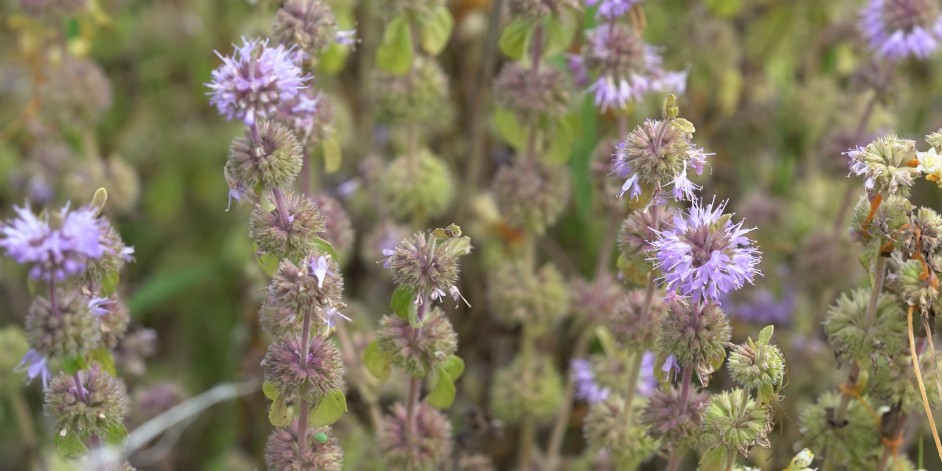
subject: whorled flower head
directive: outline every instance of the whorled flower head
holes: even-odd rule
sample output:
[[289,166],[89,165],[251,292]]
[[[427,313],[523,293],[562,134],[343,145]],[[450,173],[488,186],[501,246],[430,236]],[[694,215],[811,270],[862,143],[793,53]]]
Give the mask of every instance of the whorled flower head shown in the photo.
[[244,137],[233,139],[226,164],[226,170],[230,176],[236,179],[247,188],[260,188],[264,190],[289,185],[297,176],[302,166],[301,147],[295,135],[287,128],[281,124],[273,121],[260,120],[256,130],[246,129]]
[[[872,465],[874,459],[878,459],[880,448],[872,446],[881,439],[878,425],[869,414],[867,408],[858,400],[849,401],[844,418],[847,424],[836,424],[834,414],[841,402],[841,394],[830,391],[818,396],[817,403],[803,407],[799,421],[802,438],[801,444],[816,450],[827,450],[828,459],[848,464],[850,469],[865,469]],[[870,403],[870,398],[864,395],[861,400],[865,403]]]
[[92,434],[105,435],[117,427],[123,427],[123,419],[127,406],[127,399],[124,385],[105,371],[96,363],[88,369],[80,371],[75,375],[60,373],[52,379],[44,397],[44,411],[55,423],[55,432],[64,437],[68,434],[77,434],[82,439]]
[[868,218],[873,204],[866,195],[862,195],[854,209],[850,229],[850,239],[867,244],[873,237],[878,237],[895,242],[910,223],[910,216],[915,206],[905,197],[894,195],[884,199],[868,222]]
[[448,319],[439,308],[435,307],[424,316],[421,329],[412,329],[408,320],[392,315],[384,316],[380,322],[380,327],[377,333],[377,342],[381,350],[392,355],[392,364],[405,370],[414,377],[423,377],[427,376],[457,351],[457,335]]
[[742,387],[757,389],[763,386],[770,387],[777,390],[782,384],[785,372],[785,362],[783,354],[777,346],[761,342],[753,342],[750,338],[747,343],[735,345],[729,355],[727,365],[732,379]]
[[126,245],[120,235],[107,218],[99,217],[97,221],[100,229],[100,244],[104,247],[103,254],[99,257],[85,257],[84,279],[98,286],[104,283],[106,278],[119,272],[125,264],[133,261],[134,248]]
[[[641,416],[641,422],[646,428],[649,435],[672,447],[694,446],[698,442],[702,418],[710,398],[709,393],[698,391],[692,392],[686,400],[681,399],[680,391],[674,388],[666,388],[658,391],[651,395]],[[686,407],[681,406],[685,403]]]
[[[393,405],[390,416],[387,416],[380,426],[379,437],[379,444],[387,465],[392,469],[407,471],[430,471],[436,469],[450,458],[452,449],[451,425],[447,418],[438,411],[421,401],[415,409],[413,427],[407,426],[407,410],[400,402]],[[413,430],[411,435],[406,433],[407,428]]]
[[659,337],[661,320],[666,312],[666,308],[661,293],[655,292],[650,300],[650,306],[646,311],[644,308],[647,296],[645,290],[635,289],[628,292],[626,297],[615,306],[615,311],[608,324],[609,328],[617,340],[625,347],[633,351],[641,351],[651,349]]
[[285,214],[283,216],[278,207],[268,210],[264,209],[261,205],[256,205],[250,216],[250,230],[249,235],[263,253],[270,253],[279,257],[295,260],[299,259],[307,253],[310,247],[310,241],[325,229],[323,217],[310,199],[305,196],[291,192],[285,192],[283,197]]
[[686,214],[674,218],[672,229],[658,232],[658,239],[651,243],[656,251],[655,259],[664,276],[664,280],[668,289],[697,300],[710,300],[717,302],[722,295],[741,288],[746,282],[751,283],[756,275],[762,275],[757,266],[760,260],[760,252],[746,235],[753,230],[742,228],[743,222],[733,223],[730,215],[723,214],[726,203],[704,205],[702,201],[695,201]]
[[563,385],[562,378],[549,357],[542,357],[528,366],[518,356],[512,363],[501,368],[496,372],[490,390],[491,409],[494,417],[511,424],[516,423],[524,417],[529,417],[541,423],[554,417],[563,401]]
[[[937,276],[930,266],[924,266],[920,260],[914,260],[902,261],[900,257],[895,254],[890,265],[895,272],[887,283],[887,288],[898,295],[899,299],[909,305],[913,306],[918,312],[927,313],[937,305],[942,297]],[[896,317],[901,320],[902,315]]]
[[315,55],[328,47],[335,42],[337,33],[337,24],[330,6],[321,0],[287,0],[282,2],[275,15],[274,28],[274,36],[280,43],[294,47],[311,56]]
[[870,0],[861,12],[860,26],[861,32],[874,52],[888,59],[903,59],[910,56],[920,59],[925,59],[937,49],[942,38],[942,15],[937,4],[931,0]]
[[[308,310],[320,321],[326,322],[330,310],[343,308],[342,295],[344,284],[338,265],[329,254],[314,250],[305,255],[298,265],[288,259],[282,260],[269,285],[269,295],[266,301],[269,310],[277,310],[268,314],[275,315],[280,308],[286,308],[301,316]],[[289,325],[289,319],[280,319],[275,323]],[[300,329],[300,325],[293,328]]]
[[408,229],[393,222],[387,219],[378,223],[373,229],[362,238],[359,248],[359,252],[361,256],[361,260],[365,265],[370,267],[375,266],[382,267],[376,262],[383,259],[396,248],[399,242],[408,237],[410,233]]
[[517,113],[523,122],[545,116],[558,116],[565,112],[569,102],[568,87],[562,72],[558,69],[551,67],[543,67],[534,75],[532,69],[523,66],[516,62],[511,62],[504,65],[494,81],[494,89],[495,99],[497,103]]
[[598,78],[587,90],[595,95],[595,104],[603,111],[610,109],[622,109],[630,102],[639,100],[647,94],[671,91],[682,94],[686,87],[686,72],[669,72],[664,70],[661,56],[657,49],[645,43],[641,39],[628,25],[621,23],[606,23],[588,31],[583,53],[585,68],[598,70]]
[[487,299],[491,311],[498,321],[508,326],[526,324],[539,330],[555,325],[566,313],[570,304],[569,291],[566,286],[563,276],[555,266],[546,264],[535,272],[521,263],[509,262],[498,265],[492,272],[487,288]]
[[522,228],[538,234],[544,233],[546,228],[554,224],[565,209],[570,197],[569,173],[565,169],[556,167],[538,161],[531,165],[518,163],[501,167],[494,178],[492,186],[500,211],[506,223],[515,228]]
[[14,206],[17,217],[0,225],[0,245],[16,263],[32,265],[29,273],[32,278],[60,281],[83,272],[89,259],[96,259],[104,256],[107,248],[103,245],[102,225],[98,222],[94,208],[80,208],[71,212],[67,205],[58,212],[51,215],[45,212],[38,216],[32,213],[29,206],[20,207]]
[[[613,395],[592,406],[584,422],[584,434],[589,447],[594,450],[606,450],[616,469],[635,469],[642,463],[652,456],[659,446],[658,442],[646,434],[643,427],[638,426],[639,420],[625,421],[625,398]],[[640,409],[630,415],[637,418],[640,414]],[[640,408],[640,404],[636,403],[630,406],[634,409]]]
[[917,253],[930,254],[935,252],[939,248],[942,241],[942,217],[934,210],[927,207],[919,207],[910,214],[910,224],[902,227],[901,235],[908,253]]
[[828,341],[838,358],[847,361],[870,361],[875,359],[877,355],[894,355],[906,346],[906,325],[899,301],[894,295],[884,292],[879,295],[875,320],[871,322],[867,317],[867,309],[872,290],[859,288],[849,293],[844,292],[828,310],[823,325]]
[[300,91],[296,97],[284,103],[277,115],[277,119],[291,129],[300,142],[311,144],[319,142],[332,133],[334,117],[334,105],[329,96],[324,93],[316,92],[308,88]]
[[270,47],[267,40],[254,39],[250,40],[243,38],[243,46],[236,47],[232,56],[223,56],[217,52],[223,63],[212,72],[212,81],[206,85],[210,88],[210,101],[227,120],[238,119],[244,121],[246,125],[253,126],[258,118],[266,118],[274,116],[282,105],[296,97],[310,77],[305,75],[295,61],[292,50],[282,45]]
[[647,257],[647,253],[654,247],[650,243],[657,239],[657,233],[665,228],[668,223],[674,219],[675,211],[672,207],[665,207],[652,208],[648,211],[633,211],[625,218],[620,227],[617,240],[617,245],[622,254],[629,256],[633,256],[641,253]]
[[447,108],[449,86],[448,77],[436,60],[417,54],[412,62],[410,74],[396,75],[383,72],[376,72],[371,80],[369,96],[379,120],[395,124],[406,122],[416,122],[436,126],[440,125],[443,118],[443,110]]
[[165,381],[135,389],[132,396],[128,422],[132,425],[140,425],[184,401],[187,396],[184,390],[175,382]]
[[329,427],[313,428],[306,428],[306,439],[307,443],[304,454],[300,453],[298,432],[294,426],[275,428],[269,437],[265,448],[264,457],[267,468],[272,471],[305,471],[309,470],[326,471],[341,471],[343,462],[343,451]]
[[127,375],[138,376],[143,376],[146,372],[146,365],[145,360],[151,357],[156,353],[157,347],[157,334],[155,330],[147,328],[137,328],[124,336],[119,343],[114,353],[115,362],[119,370]]
[[59,63],[51,63],[45,75],[48,79],[42,87],[42,100],[44,111],[49,113],[58,121],[64,124],[73,126],[77,123],[95,124],[111,105],[113,100],[112,87],[111,83],[99,64],[86,58],[78,58],[67,55]]
[[742,411],[743,396],[749,394],[741,388],[713,395],[710,403],[703,416],[703,430],[706,439],[720,445],[737,449],[744,455],[748,455],[749,451],[753,446],[770,447],[768,435],[771,430],[772,420],[770,406],[761,404],[749,396],[745,401],[745,407]]
[[385,253],[387,257],[384,266],[392,272],[396,284],[412,286],[420,298],[427,296],[440,299],[447,293],[453,296],[457,291],[456,285],[459,273],[459,258],[471,252],[470,238],[464,236],[440,238],[431,233],[419,232],[409,238],[403,240],[392,250]]
[[92,314],[98,317],[101,334],[101,342],[110,349],[114,349],[123,337],[130,322],[130,315],[127,308],[120,298],[115,295],[107,297],[97,297],[93,298],[88,302],[89,308]]
[[650,200],[659,189],[672,184],[674,198],[678,200],[692,199],[694,192],[700,188],[688,179],[687,172],[689,167],[699,175],[705,166],[707,154],[693,145],[691,134],[670,120],[647,120],[625,136],[624,140],[616,146],[612,173],[621,179],[625,179],[618,195],[619,199],[627,193],[631,200]]
[[701,382],[714,371],[714,366],[725,357],[725,347],[731,336],[731,328],[725,315],[717,304],[710,302],[699,302],[676,298],[668,303],[667,312],[661,322],[661,333],[658,342],[661,351],[668,355],[673,355],[678,363],[695,367],[701,376]]
[[292,397],[296,394],[301,394],[303,399],[316,402],[331,391],[343,388],[343,379],[344,367],[340,352],[330,339],[319,335],[312,335],[308,342],[308,352],[303,352],[302,337],[298,334],[291,334],[271,344],[261,364],[266,380],[274,384],[283,397]]
[[621,284],[608,274],[602,274],[590,282],[584,279],[580,278],[571,283],[570,292],[570,310],[581,320],[595,324],[603,324],[609,321],[616,312],[617,306],[621,303],[628,301],[628,296]]
[[102,335],[99,318],[90,308],[88,299],[76,290],[58,290],[55,306],[45,297],[36,297],[31,306],[25,320],[27,338],[31,348],[47,359],[61,359],[83,355],[99,347],[102,343]]
[[345,259],[344,254],[348,253],[351,249],[354,241],[354,231],[353,224],[347,212],[339,200],[325,194],[318,194],[310,197],[323,216],[325,221],[325,226],[323,231],[318,233],[320,237],[327,241],[341,254],[341,258]]
[[858,147],[845,153],[849,157],[851,174],[864,177],[866,190],[872,195],[883,193],[907,195],[910,187],[919,173],[917,169],[919,163],[914,141],[899,138],[893,134],[878,139],[863,147]]
[[439,216],[449,207],[454,197],[455,184],[453,176],[445,162],[427,150],[421,150],[417,156],[403,155],[390,162],[381,183],[381,191],[387,202],[387,206],[394,216],[400,219],[408,219],[418,216],[423,218]]
[[[870,375],[871,395],[889,404],[898,404],[901,409],[908,413],[916,413],[923,408],[922,396],[918,386],[910,355],[903,354],[889,357],[882,357],[878,359],[875,366],[870,369]],[[942,358],[932,356],[927,349],[919,355],[920,369],[923,375],[934,375],[937,370],[942,368]],[[928,377],[924,384],[930,406],[938,406],[940,402],[938,383]]]

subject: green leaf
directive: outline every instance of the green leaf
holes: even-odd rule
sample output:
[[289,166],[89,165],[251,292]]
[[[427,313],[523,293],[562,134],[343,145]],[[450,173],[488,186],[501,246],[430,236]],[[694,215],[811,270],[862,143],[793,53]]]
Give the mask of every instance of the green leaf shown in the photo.
[[452,381],[456,381],[463,373],[465,368],[465,364],[462,358],[461,358],[456,355],[452,355],[446,359],[441,366],[440,369],[447,374]]
[[270,400],[274,401],[279,397],[280,393],[276,386],[273,382],[269,381],[265,381],[262,385],[262,389],[264,396]]
[[390,375],[392,355],[382,350],[379,346],[378,342],[374,340],[366,347],[364,354],[363,361],[367,369],[373,376],[381,381],[387,381]]
[[273,426],[280,427],[289,425],[291,418],[290,412],[284,398],[279,395],[272,403],[269,413],[269,421]]
[[439,409],[446,409],[452,405],[454,401],[456,393],[454,382],[447,372],[443,367],[439,367],[436,384],[425,399],[428,404]]
[[774,332],[774,325],[769,325],[762,329],[759,335],[758,342],[762,344],[768,345],[770,342]]
[[744,4],[743,0],[706,0],[705,5],[710,12],[718,17],[727,18],[731,18],[740,12]]
[[87,364],[84,356],[76,355],[77,356],[66,357],[61,360],[61,366],[64,372],[70,375],[75,373],[86,368]]
[[576,129],[578,125],[578,115],[573,113],[561,117],[554,123],[554,127],[550,133],[551,138],[549,147],[546,153],[545,158],[547,162],[556,165],[564,165],[571,159],[574,139],[577,134]]
[[117,270],[112,270],[105,274],[101,281],[101,295],[106,297],[111,295],[116,291],[119,281],[120,275]]
[[443,50],[450,38],[454,23],[453,18],[449,10],[445,5],[437,6],[430,14],[419,16],[419,41],[421,46],[424,51],[431,55],[437,55]]
[[401,285],[396,288],[391,299],[390,306],[394,313],[401,318],[406,319],[410,319],[416,315],[415,295],[415,291],[412,287],[405,285]]
[[535,23],[529,20],[522,18],[518,18],[511,22],[503,31],[499,40],[499,47],[504,54],[513,59],[521,59],[525,54],[529,45],[530,38],[535,28]]
[[97,189],[94,194],[90,206],[92,208],[94,208],[96,216],[100,215],[102,211],[107,200],[108,193],[106,189],[102,187]]
[[[317,67],[320,73],[331,75],[341,71],[351,50],[351,46],[334,41],[330,46],[317,57]],[[356,23],[351,11],[347,8],[338,8],[334,5],[333,11],[337,24],[337,30],[347,30],[354,29]]]
[[495,111],[492,120],[495,129],[502,140],[519,152],[523,150],[526,146],[527,132],[526,128],[520,123],[515,113],[507,109],[498,107]]
[[344,393],[338,388],[327,393],[319,402],[310,413],[308,420],[309,427],[320,427],[333,424],[343,416],[347,411],[347,406]]
[[568,49],[572,41],[577,28],[577,23],[573,14],[564,13],[559,16],[550,16],[545,20],[544,29],[545,44],[543,53],[544,57],[551,57]]
[[77,458],[85,455],[88,453],[88,449],[77,434],[73,432],[67,433],[63,436],[60,432],[56,432],[54,439],[54,445],[57,452],[62,456],[68,458]]
[[108,443],[116,445],[122,444],[128,435],[127,429],[125,427],[121,422],[115,422],[105,429],[105,439]]
[[38,280],[28,275],[27,280],[27,285],[29,293],[31,296],[35,296]]
[[775,401],[777,397],[777,394],[773,385],[768,383],[761,383],[758,389],[758,398],[760,403],[764,404],[768,404]]
[[324,157],[325,173],[330,174],[336,172],[340,168],[342,160],[342,154],[340,146],[334,135],[330,134],[322,143],[322,148]]
[[89,362],[95,362],[100,364],[103,369],[111,375],[116,377],[117,375],[114,359],[109,349],[105,347],[101,347],[94,350],[89,353]]
[[271,253],[264,253],[257,257],[257,262],[262,271],[269,277],[272,277],[277,270],[281,260],[279,257]]
[[404,75],[410,70],[413,58],[413,42],[409,18],[406,13],[399,13],[389,21],[384,32],[382,40],[377,49],[376,56],[376,65],[378,69],[396,75]]
[[314,236],[309,243],[312,248],[317,250],[328,254],[332,258],[339,263],[340,259],[336,251],[332,245],[327,241],[319,237]]
[[724,447],[714,447],[707,451],[700,459],[698,467],[698,471],[725,471],[727,459],[727,449]]

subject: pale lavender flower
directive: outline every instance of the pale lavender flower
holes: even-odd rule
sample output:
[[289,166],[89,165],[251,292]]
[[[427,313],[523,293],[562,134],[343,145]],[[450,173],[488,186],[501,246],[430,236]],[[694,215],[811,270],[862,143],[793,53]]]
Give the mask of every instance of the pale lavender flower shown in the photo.
[[269,48],[267,40],[248,40],[243,37],[243,45],[235,48],[234,54],[227,57],[215,52],[224,63],[212,72],[212,81],[206,85],[211,89],[210,101],[228,120],[239,119],[249,126],[254,125],[257,118],[273,116],[283,104],[295,98],[311,77],[303,74],[295,59],[293,51],[281,45]]
[[675,291],[696,301],[711,300],[717,302],[722,295],[740,288],[747,282],[751,283],[756,275],[762,275],[757,266],[760,260],[760,252],[746,235],[755,228],[744,229],[741,222],[733,224],[729,216],[723,214],[727,202],[705,204],[701,201],[694,200],[691,209],[684,214],[675,217],[672,229],[658,232],[658,239],[651,242],[657,254],[653,259],[663,273],[663,278],[669,290]]
[[700,186],[695,184],[687,178],[687,169],[685,166],[675,178],[673,182],[673,188],[674,186],[673,194],[674,198],[679,201],[686,200],[691,200],[695,197],[695,192],[699,190]]
[[642,397],[650,397],[657,389],[657,380],[654,374],[654,370],[656,355],[651,352],[645,352],[642,359],[637,387],[637,394]]
[[104,297],[94,297],[88,301],[89,309],[92,314],[99,317],[105,315],[109,312],[109,305],[114,303],[110,298]]
[[731,316],[760,325],[775,324],[782,325],[790,321],[795,308],[795,295],[792,289],[786,288],[781,295],[777,296],[771,291],[765,288],[751,289],[745,295],[745,299],[738,303],[726,301],[723,304],[724,308]]
[[29,206],[20,207],[14,206],[17,217],[0,226],[0,235],[4,236],[0,243],[10,257],[20,264],[33,264],[29,273],[32,278],[63,280],[84,271],[87,259],[98,259],[105,254],[106,248],[102,243],[103,234],[102,225],[98,222],[93,209],[84,207],[72,212],[67,204],[57,215],[52,225],[48,214],[44,213],[40,216],[33,214]]
[[591,362],[588,359],[576,358],[571,360],[570,364],[572,377],[575,385],[575,396],[590,404],[594,404],[602,401],[608,398],[610,390],[597,383]]
[[349,322],[353,320],[351,318],[343,314],[337,309],[333,307],[331,307],[326,310],[323,317],[323,321],[326,325],[328,329],[332,329],[335,324],[334,318],[339,317]]
[[327,276],[329,270],[329,266],[327,256],[320,255],[316,257],[312,256],[309,263],[311,274],[314,278],[318,280],[318,288],[322,288],[324,280]]
[[586,4],[589,6],[599,5],[598,10],[598,15],[608,19],[620,17],[626,14],[637,4],[641,3],[642,0],[586,0]]
[[860,26],[861,32],[874,52],[888,59],[903,59],[910,56],[920,59],[925,59],[937,49],[942,38],[942,17],[938,7],[933,0],[870,0],[861,12]]
[[341,30],[337,31],[335,37],[335,41],[339,44],[347,46],[354,46],[357,40],[356,37],[356,29],[351,29],[349,30]]
[[27,376],[27,384],[37,377],[40,377],[43,385],[43,389],[47,388],[49,378],[51,375],[48,365],[48,359],[35,350],[30,349],[25,355],[16,368],[16,372],[26,372]]

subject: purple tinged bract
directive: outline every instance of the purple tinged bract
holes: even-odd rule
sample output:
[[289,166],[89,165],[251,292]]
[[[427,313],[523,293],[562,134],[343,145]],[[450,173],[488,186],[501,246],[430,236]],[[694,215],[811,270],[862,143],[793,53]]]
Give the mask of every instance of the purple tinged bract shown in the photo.
[[87,259],[100,259],[107,250],[101,239],[106,236],[92,208],[80,208],[71,212],[67,204],[57,215],[51,224],[48,214],[34,215],[28,205],[23,207],[14,206],[16,217],[0,225],[0,245],[12,259],[21,264],[32,264],[29,274],[34,279],[43,279],[60,281],[80,273],[85,269]]
[[760,252],[746,235],[755,228],[742,228],[742,222],[732,223],[730,216],[723,213],[727,202],[703,204],[701,200],[694,200],[691,209],[684,214],[675,217],[671,229],[658,232],[658,239],[650,242],[657,253],[653,259],[663,274],[663,279],[668,289],[698,301],[710,300],[717,303],[722,295],[741,288],[745,283],[752,283],[755,276],[761,274],[757,267],[760,261]]
[[223,63],[212,72],[212,81],[206,85],[210,88],[210,101],[227,120],[238,119],[244,121],[246,125],[253,126],[258,118],[266,118],[275,114],[283,104],[297,97],[301,89],[306,88],[306,83],[311,77],[303,74],[293,50],[281,45],[270,47],[267,40],[254,39],[250,41],[244,38],[242,47],[236,46],[232,56],[223,56],[216,51]]

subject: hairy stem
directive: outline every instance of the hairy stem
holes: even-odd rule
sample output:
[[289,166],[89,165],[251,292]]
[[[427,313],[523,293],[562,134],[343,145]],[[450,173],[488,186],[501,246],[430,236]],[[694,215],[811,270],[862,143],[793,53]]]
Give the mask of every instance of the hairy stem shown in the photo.
[[[308,450],[307,430],[308,418],[311,405],[307,399],[302,397],[299,405],[298,432],[298,455],[299,462],[303,462],[303,458]],[[307,309],[304,314],[302,330],[301,357],[301,364],[302,370],[306,370],[308,365],[309,348],[311,324],[311,310]]]
[[[421,385],[421,378],[411,377],[409,395],[407,403],[406,424],[406,438],[407,442],[411,442],[414,433],[415,421],[415,414],[420,399]],[[420,323],[424,318],[429,299],[423,298],[417,308],[417,317]],[[411,342],[414,343],[417,337],[421,332],[421,327],[410,329]]]

